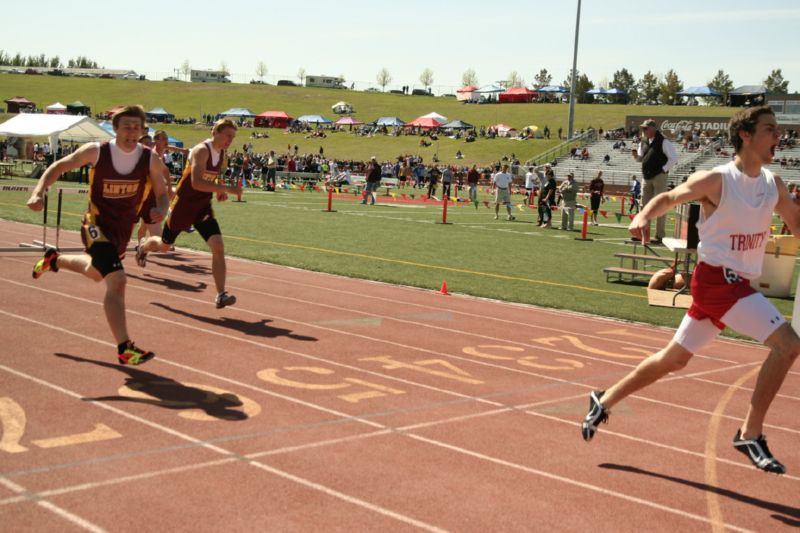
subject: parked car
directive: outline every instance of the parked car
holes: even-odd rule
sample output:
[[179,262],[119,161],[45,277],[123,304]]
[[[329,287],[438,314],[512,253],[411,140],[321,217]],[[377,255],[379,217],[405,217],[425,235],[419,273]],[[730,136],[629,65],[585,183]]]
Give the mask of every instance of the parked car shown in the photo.
[[40,73],[38,70],[31,68],[29,68],[25,70],[24,73],[30,75],[41,75],[41,71]]
[[432,94],[426,90],[420,89],[413,89],[411,94],[413,95],[432,96]]
[[278,80],[277,85],[280,86],[291,86],[293,87],[298,85],[294,82],[290,80]]

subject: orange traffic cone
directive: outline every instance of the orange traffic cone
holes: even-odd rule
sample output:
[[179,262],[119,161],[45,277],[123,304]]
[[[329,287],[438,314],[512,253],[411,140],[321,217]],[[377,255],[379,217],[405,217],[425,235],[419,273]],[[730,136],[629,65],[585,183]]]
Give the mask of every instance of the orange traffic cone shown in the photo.
[[443,281],[439,293],[445,295],[449,295],[447,284],[447,282],[445,281]]

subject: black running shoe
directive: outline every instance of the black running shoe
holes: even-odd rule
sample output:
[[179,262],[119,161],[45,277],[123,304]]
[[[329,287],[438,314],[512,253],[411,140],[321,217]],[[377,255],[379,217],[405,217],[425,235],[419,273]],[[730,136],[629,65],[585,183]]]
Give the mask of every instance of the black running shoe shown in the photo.
[[609,411],[604,407],[600,401],[605,391],[592,391],[590,394],[589,411],[582,424],[581,429],[583,439],[588,442],[593,438],[599,424],[608,422]]
[[232,305],[236,303],[236,297],[227,293],[228,292],[222,291],[224,292],[218,294],[215,300],[216,309],[220,309]]
[[744,439],[741,434],[741,430],[738,430],[733,440],[733,444],[734,448],[747,456],[755,467],[766,472],[780,474],[784,474],[786,470],[785,466],[775,459],[768,448],[766,439],[763,434],[753,439]]

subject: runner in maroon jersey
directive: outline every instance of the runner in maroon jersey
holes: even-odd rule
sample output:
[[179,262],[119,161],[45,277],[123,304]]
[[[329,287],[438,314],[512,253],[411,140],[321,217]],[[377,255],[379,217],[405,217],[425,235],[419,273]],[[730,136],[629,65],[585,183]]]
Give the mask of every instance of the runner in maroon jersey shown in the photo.
[[216,193],[218,202],[226,200],[229,194],[241,195],[241,185],[228,186],[217,182],[225,167],[225,150],[229,148],[235,137],[237,130],[235,123],[229,119],[221,119],[214,124],[211,137],[192,148],[190,159],[179,182],[161,237],[152,236],[140,242],[137,252],[137,262],[140,266],[145,267],[147,253],[156,251],[167,252],[180,233],[194,227],[207,243],[212,254],[212,272],[217,292],[215,302],[217,309],[236,303],[236,297],[225,292],[226,270],[223,239],[220,228],[212,210],[212,196]]
[[129,106],[114,115],[112,122],[117,139],[102,143],[92,142],[85,144],[71,154],[55,162],[44,172],[27,203],[28,207],[34,211],[43,210],[43,193],[65,172],[91,164],[89,184],[89,207],[83,218],[81,235],[86,252],[78,254],[61,254],[54,248],[48,248],[33,270],[33,278],[38,279],[46,270],[55,272],[63,268],[83,275],[97,282],[104,280],[106,284],[104,303],[105,315],[118,346],[118,361],[123,364],[141,364],[154,357],[154,353],[138,348],[130,339],[127,329],[125,309],[125,293],[126,277],[122,263],[140,205],[152,186],[158,203],[151,211],[152,220],[164,220],[170,202],[160,175],[165,171],[163,163],[150,149],[137,144],[145,125],[145,115],[141,106]]

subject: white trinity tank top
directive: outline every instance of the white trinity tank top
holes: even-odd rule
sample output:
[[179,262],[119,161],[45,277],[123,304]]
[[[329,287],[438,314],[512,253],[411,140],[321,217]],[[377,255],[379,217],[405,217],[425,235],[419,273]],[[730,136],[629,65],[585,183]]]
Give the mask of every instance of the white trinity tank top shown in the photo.
[[698,259],[710,265],[730,268],[742,277],[748,279],[758,278],[761,273],[765,249],[770,232],[774,208],[779,197],[774,177],[770,170],[763,167],[758,177],[749,177],[739,170],[732,161],[728,164],[712,169],[722,175],[720,203],[715,212],[706,220],[701,212],[700,220],[697,225],[700,243],[698,247]]

